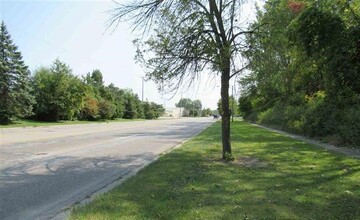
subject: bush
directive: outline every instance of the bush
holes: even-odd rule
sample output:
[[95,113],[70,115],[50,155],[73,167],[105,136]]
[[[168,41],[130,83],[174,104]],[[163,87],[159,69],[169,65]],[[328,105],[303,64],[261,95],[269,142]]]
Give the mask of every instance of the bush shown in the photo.
[[257,123],[271,126],[280,129],[295,133],[326,140],[333,144],[340,145],[344,144],[354,146],[360,146],[360,106],[354,97],[350,96],[327,97],[324,91],[319,91],[311,96],[305,96],[304,103],[300,100],[295,103],[291,100],[289,103],[277,101],[275,105],[258,114],[254,111],[245,119],[250,120],[256,120]]
[[240,97],[239,100],[239,108],[240,116],[242,116],[244,118],[249,118],[249,117],[252,113],[253,110],[251,102],[249,97],[245,96],[244,97]]
[[339,125],[337,126],[337,130],[340,137],[343,139],[344,143],[354,146],[360,146],[360,112],[360,106],[358,105],[359,106],[354,106],[347,108],[342,111],[341,112],[341,117],[339,121]]
[[99,113],[100,119],[112,119],[115,113],[115,106],[110,101],[106,100],[100,100],[98,104],[99,106]]
[[97,99],[96,99],[92,97],[86,97],[84,101],[84,105],[80,111],[79,118],[81,120],[94,120],[98,119],[99,115],[99,108]]
[[308,136],[313,137],[320,137],[333,134],[335,130],[335,125],[336,123],[334,117],[336,113],[336,108],[325,102],[326,95],[324,91],[319,91],[312,96],[305,96],[306,102],[306,106],[304,114],[304,124],[303,133]]
[[303,106],[289,105],[283,108],[285,108],[284,118],[285,116],[285,123],[284,125],[286,130],[299,134],[301,134],[303,131],[304,127],[304,123],[305,119],[304,118],[304,114],[306,110],[306,106]]
[[257,122],[261,124],[272,125],[279,128],[284,128],[284,124],[286,123],[285,118],[285,110],[284,106],[286,106],[285,103],[280,102],[276,102],[274,106],[262,112],[258,115],[258,120]]

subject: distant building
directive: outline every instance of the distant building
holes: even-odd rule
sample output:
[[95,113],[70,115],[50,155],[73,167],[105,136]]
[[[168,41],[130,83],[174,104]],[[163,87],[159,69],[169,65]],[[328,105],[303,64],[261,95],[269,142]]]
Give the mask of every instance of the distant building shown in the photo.
[[178,118],[182,117],[184,110],[184,108],[165,108],[165,112],[163,116],[164,117]]

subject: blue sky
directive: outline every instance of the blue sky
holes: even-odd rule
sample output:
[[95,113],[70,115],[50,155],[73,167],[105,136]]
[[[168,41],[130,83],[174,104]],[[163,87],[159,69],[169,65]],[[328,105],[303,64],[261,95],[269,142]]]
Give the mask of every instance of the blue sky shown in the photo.
[[[83,75],[95,69],[101,70],[106,84],[112,83],[121,88],[130,88],[141,97],[141,77],[145,75],[143,69],[134,61],[135,49],[132,42],[137,36],[131,32],[129,24],[121,23],[115,31],[106,31],[107,23],[109,16],[106,12],[114,6],[113,1],[103,0],[85,0],[79,1],[71,0],[25,0],[21,1],[11,0],[0,0],[0,18],[5,22],[14,42],[22,53],[24,61],[32,71],[41,66],[49,66],[57,58],[69,65],[75,75]],[[184,89],[171,100],[167,100],[158,93],[155,84],[151,82],[145,82],[145,99],[163,104],[167,107],[174,107],[176,102],[182,97],[201,100],[204,106],[215,110],[217,101],[220,97],[219,79],[206,80],[204,76],[198,86],[192,89]]]

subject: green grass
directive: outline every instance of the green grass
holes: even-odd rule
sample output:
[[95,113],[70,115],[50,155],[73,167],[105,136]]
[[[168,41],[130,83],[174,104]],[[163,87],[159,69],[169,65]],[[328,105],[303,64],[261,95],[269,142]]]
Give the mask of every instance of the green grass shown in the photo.
[[21,119],[23,120],[18,120],[8,125],[1,125],[0,123],[0,128],[6,128],[25,127],[31,127],[46,126],[65,125],[81,124],[100,123],[105,123],[122,122],[141,121],[145,119],[117,119],[113,120],[95,121],[63,121],[51,122],[37,121],[33,120],[29,120]]
[[[110,192],[96,198],[95,201],[83,207],[75,207],[72,213],[70,219],[218,219],[360,219],[360,161],[320,149],[306,143],[258,128],[244,122],[233,122],[232,127],[232,142],[233,152],[238,161],[227,163],[221,162],[220,123],[216,123],[198,136],[185,144],[180,148],[168,153]],[[245,158],[256,158],[259,162],[246,167],[240,163]]]

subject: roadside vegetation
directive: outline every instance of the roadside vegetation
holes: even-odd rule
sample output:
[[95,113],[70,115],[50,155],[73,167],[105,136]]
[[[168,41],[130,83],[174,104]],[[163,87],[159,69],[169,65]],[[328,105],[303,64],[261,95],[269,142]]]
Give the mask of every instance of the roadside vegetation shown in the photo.
[[253,126],[245,122],[235,121],[232,125],[232,143],[235,160],[230,162],[225,162],[219,153],[221,147],[220,122],[216,123],[199,135],[186,143],[182,147],[160,157],[158,161],[154,162],[113,190],[96,198],[93,202],[83,207],[75,207],[69,219],[248,219],[360,219],[360,161],[328,151],[294,139]]
[[74,74],[69,66],[59,60],[55,60],[51,66],[44,66],[37,69],[31,74],[22,59],[21,53],[13,42],[4,22],[2,22],[0,29],[0,71],[0,124],[5,125],[14,125],[26,122],[21,119],[29,119],[39,121],[49,122],[83,120],[84,121],[95,121],[121,119],[156,119],[164,113],[164,106],[151,102],[139,100],[139,96],[129,89],[120,89],[113,84],[105,85],[102,74],[100,70],[95,70],[80,77]]
[[242,95],[239,101],[241,111],[245,119],[295,133],[323,140],[332,144],[359,147],[360,143],[360,20],[360,1],[329,0],[325,1],[301,0],[302,1],[270,0],[265,3],[263,8],[257,10],[257,19],[252,26],[259,27],[258,31],[247,37],[247,41],[251,46],[245,55],[249,61],[249,74],[241,80]]

